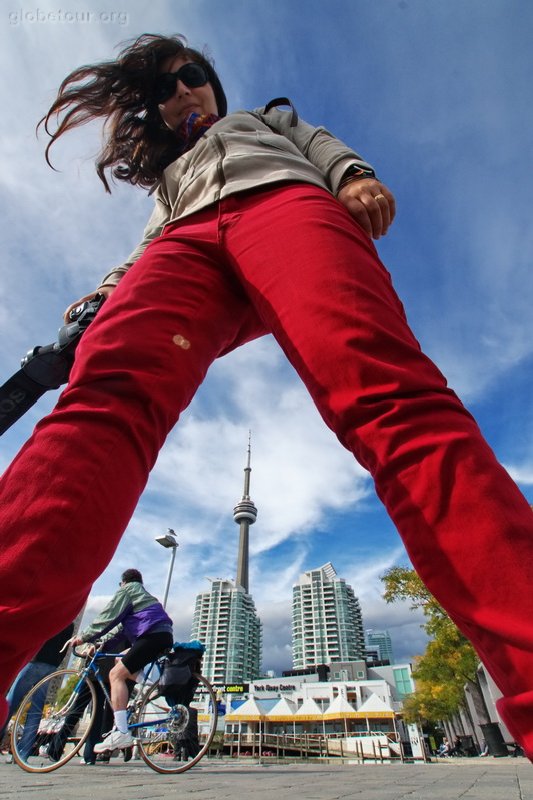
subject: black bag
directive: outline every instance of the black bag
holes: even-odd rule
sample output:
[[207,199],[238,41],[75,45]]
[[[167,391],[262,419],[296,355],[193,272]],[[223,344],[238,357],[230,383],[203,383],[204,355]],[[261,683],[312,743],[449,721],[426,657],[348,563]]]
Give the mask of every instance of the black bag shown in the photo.
[[164,666],[162,674],[159,680],[159,686],[160,692],[168,703],[172,705],[178,704],[187,705],[191,702],[198,682],[193,673],[200,671],[202,651],[185,648],[177,648],[168,658]]

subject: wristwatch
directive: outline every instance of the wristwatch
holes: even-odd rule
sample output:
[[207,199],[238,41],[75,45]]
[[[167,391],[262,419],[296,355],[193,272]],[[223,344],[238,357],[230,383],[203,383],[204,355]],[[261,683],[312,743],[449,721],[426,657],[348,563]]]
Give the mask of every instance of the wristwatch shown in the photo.
[[359,178],[375,178],[376,174],[372,168],[368,166],[363,167],[356,164],[351,164],[344,173],[342,177],[341,182],[342,183],[348,179],[352,180]]
[[352,182],[367,178],[375,178],[376,176],[374,170],[369,165],[361,166],[356,164],[352,164],[347,168],[342,177],[337,188],[337,196],[343,188]]

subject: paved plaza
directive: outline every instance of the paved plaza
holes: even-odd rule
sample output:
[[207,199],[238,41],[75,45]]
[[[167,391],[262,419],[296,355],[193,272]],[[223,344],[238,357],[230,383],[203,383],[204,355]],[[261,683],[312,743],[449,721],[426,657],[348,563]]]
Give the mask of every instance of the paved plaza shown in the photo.
[[342,800],[350,798],[369,800],[533,800],[533,765],[523,758],[451,759],[445,763],[381,765],[303,763],[289,764],[262,764],[224,760],[205,761],[184,774],[171,776],[159,775],[142,763],[134,762],[126,764],[116,758],[107,766],[84,767],[76,760],[56,771],[46,774],[30,774],[11,764],[0,763],[0,797],[4,800],[183,800],[231,800]]

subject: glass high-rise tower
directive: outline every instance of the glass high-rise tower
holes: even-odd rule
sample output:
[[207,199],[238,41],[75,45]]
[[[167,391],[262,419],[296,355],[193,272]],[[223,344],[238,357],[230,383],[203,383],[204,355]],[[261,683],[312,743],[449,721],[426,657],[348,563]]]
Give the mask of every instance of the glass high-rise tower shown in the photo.
[[377,651],[380,660],[388,660],[391,665],[395,663],[394,660],[391,637],[389,632],[385,630],[380,630],[366,629],[366,643],[369,649]]
[[253,599],[242,587],[229,580],[218,579],[212,581],[211,591],[197,595],[191,638],[200,640],[207,648],[203,658],[202,673],[215,685],[250,682],[260,676],[262,641],[262,630]]
[[343,579],[338,577],[333,565],[329,562],[321,567],[304,573],[300,576],[299,583],[293,587],[293,668],[297,669],[335,662],[342,662],[364,660],[365,652],[365,645],[363,623],[359,602],[351,586]]

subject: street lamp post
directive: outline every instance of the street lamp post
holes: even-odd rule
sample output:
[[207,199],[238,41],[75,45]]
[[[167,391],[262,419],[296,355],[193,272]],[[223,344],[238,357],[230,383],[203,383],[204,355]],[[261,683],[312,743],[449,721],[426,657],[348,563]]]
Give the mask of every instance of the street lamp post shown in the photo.
[[165,535],[155,538],[155,541],[166,548],[170,548],[172,551],[164,594],[163,603],[162,601],[163,608],[166,608],[170,586],[174,565],[176,551],[179,544],[177,541],[174,530],[169,528]]

